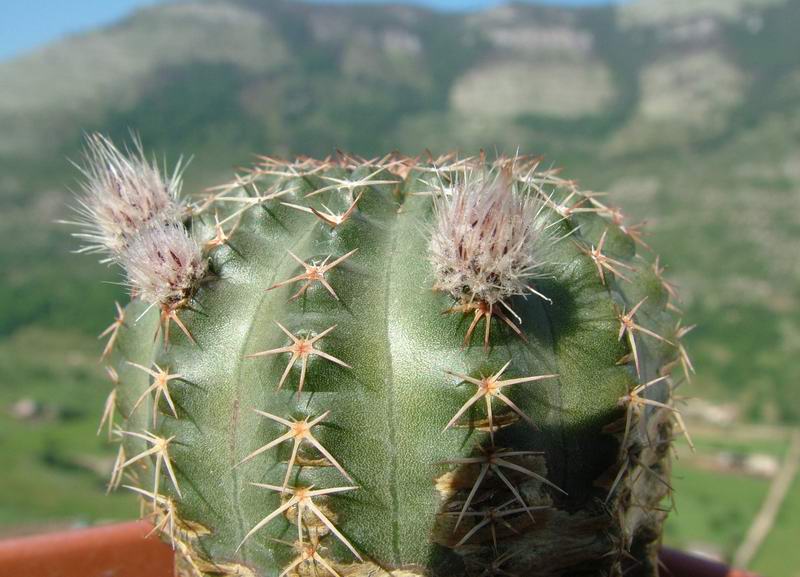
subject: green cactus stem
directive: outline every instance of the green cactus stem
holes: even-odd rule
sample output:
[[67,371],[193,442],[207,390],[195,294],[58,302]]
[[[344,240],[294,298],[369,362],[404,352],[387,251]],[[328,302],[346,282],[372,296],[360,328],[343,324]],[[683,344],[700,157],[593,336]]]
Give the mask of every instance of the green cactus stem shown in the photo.
[[[285,162],[267,158],[201,203],[144,217],[137,229],[109,237],[95,224],[93,241],[125,269],[133,297],[106,332],[109,369],[115,383],[103,419],[121,443],[111,487],[126,487],[142,497],[142,510],[176,549],[180,575],[343,576],[621,575],[658,575],[657,552],[669,497],[670,444],[684,429],[672,399],[674,367],[691,371],[672,289],[635,228],[624,225],[619,212],[528,158],[455,158],[424,159],[393,156],[371,161],[352,157]],[[146,161],[125,155],[103,140],[105,152],[135,171]],[[105,174],[104,161],[91,157],[89,175]],[[91,197],[83,197],[91,227]]]

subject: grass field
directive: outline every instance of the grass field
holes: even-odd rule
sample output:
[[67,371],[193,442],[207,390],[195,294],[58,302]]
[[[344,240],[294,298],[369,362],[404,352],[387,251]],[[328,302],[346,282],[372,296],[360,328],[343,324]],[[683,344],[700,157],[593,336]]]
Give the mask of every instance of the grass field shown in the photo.
[[[781,437],[770,439],[740,439],[735,436],[714,435],[695,436],[696,454],[692,455],[684,439],[678,442],[679,459],[675,462],[673,474],[676,508],[669,517],[665,536],[667,544],[677,548],[698,550],[718,555],[729,561],[744,538],[748,528],[768,491],[770,479],[698,469],[692,462],[694,458],[708,457],[720,452],[729,452],[739,454],[766,454],[782,458],[787,448],[787,441]],[[800,524],[795,520],[795,531],[800,530]]]
[[[31,330],[17,332],[12,339],[3,340],[0,346],[0,372],[4,377],[4,385],[0,390],[0,449],[4,470],[0,478],[0,526],[14,526],[20,531],[46,524],[87,523],[103,520],[132,518],[138,511],[135,500],[126,494],[104,496],[106,478],[114,453],[104,436],[96,437],[97,418],[108,390],[101,367],[97,362],[98,343],[78,333]],[[32,399],[39,407],[40,415],[22,421],[10,414],[11,407],[21,399]],[[56,346],[54,340],[71,342],[74,346],[68,354],[63,346]]]
[[753,561],[752,569],[761,574],[768,577],[800,577],[800,475],[795,480],[776,520],[775,525]]
[[680,466],[674,470],[673,485],[676,496],[676,509],[670,515],[666,531],[666,541],[671,546],[683,549],[698,549],[717,552],[729,559],[745,535],[750,522],[757,511],[769,487],[769,480],[744,477],[732,475],[723,477],[716,473],[700,471]]

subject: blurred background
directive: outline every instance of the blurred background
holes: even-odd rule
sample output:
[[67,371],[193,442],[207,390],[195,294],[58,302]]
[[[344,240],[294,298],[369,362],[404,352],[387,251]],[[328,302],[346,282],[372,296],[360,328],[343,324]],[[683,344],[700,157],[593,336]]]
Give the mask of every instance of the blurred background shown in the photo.
[[[82,131],[98,130],[124,141],[130,127],[140,133],[146,147],[172,164],[182,155],[192,155],[185,190],[189,195],[229,179],[257,153],[327,155],[340,149],[371,157],[397,149],[409,154],[450,149],[535,153],[625,209],[629,225],[648,218],[646,242],[666,257],[667,274],[681,289],[686,317],[699,326],[687,339],[698,375],[680,390],[691,399],[684,410],[699,450],[694,454],[680,444],[674,482],[676,506],[667,527],[668,544],[748,566],[768,576],[800,576],[800,434],[800,87],[800,0],[633,0],[612,4],[595,1],[499,4],[473,0],[432,0],[428,3],[310,3],[286,0],[194,0],[175,2],[124,0],[3,2],[0,6],[0,502],[0,536],[134,517],[138,507],[130,495],[103,496],[114,451],[94,432],[108,390],[96,335],[112,320],[114,299],[124,300],[117,273],[88,258],[68,254],[76,245],[56,219],[70,218],[70,187],[75,188]],[[753,531],[760,514],[766,530]]]

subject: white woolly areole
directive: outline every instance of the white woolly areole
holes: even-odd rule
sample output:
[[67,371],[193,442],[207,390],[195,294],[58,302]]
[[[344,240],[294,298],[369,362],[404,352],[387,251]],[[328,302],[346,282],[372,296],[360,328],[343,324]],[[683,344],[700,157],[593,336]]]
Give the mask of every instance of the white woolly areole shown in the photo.
[[179,163],[172,175],[165,179],[159,170],[157,164],[146,159],[139,140],[134,138],[134,150],[121,151],[107,138],[98,134],[87,135],[84,153],[84,165],[79,168],[83,174],[82,193],[77,210],[81,218],[78,224],[85,230],[75,235],[87,242],[80,252],[107,253],[111,260],[119,260],[121,252],[136,232],[152,222],[171,222],[182,218],[183,207],[178,199],[181,186],[181,168]]
[[197,243],[189,234],[179,221],[167,224],[153,224],[141,230],[133,238],[120,257],[120,262],[126,271],[128,283],[132,293],[147,302],[165,305],[175,305],[186,299],[205,273],[207,264]]
[[541,258],[542,248],[553,241],[547,233],[547,224],[541,214],[543,203],[536,197],[516,191],[510,175],[500,172],[469,172],[451,187],[442,187],[442,193],[434,196],[435,222],[430,241],[430,258],[435,269],[436,288],[449,293],[456,299],[467,302],[478,301],[495,304],[515,295],[522,295],[532,290],[529,283],[539,275],[539,268],[545,264]]

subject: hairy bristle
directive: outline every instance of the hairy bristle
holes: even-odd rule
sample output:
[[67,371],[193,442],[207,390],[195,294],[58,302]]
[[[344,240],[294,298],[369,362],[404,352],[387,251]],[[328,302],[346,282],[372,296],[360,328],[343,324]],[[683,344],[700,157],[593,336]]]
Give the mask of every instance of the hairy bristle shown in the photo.
[[529,283],[541,273],[541,268],[545,263],[541,260],[542,247],[553,241],[548,234],[547,224],[542,217],[542,203],[535,197],[515,190],[512,179],[505,170],[487,172],[467,173],[451,187],[442,187],[442,193],[435,196],[435,221],[430,243],[430,256],[436,274],[436,288],[449,293],[456,299],[470,301],[477,300],[492,304],[503,301],[514,295],[522,295],[532,290]]
[[165,224],[153,224],[139,231],[121,254],[120,262],[126,271],[128,283],[132,292],[146,302],[173,305],[184,300],[206,272],[206,261],[197,242],[191,237],[179,221]]
[[80,216],[79,224],[84,230],[75,235],[86,242],[82,252],[98,252],[107,254],[111,260],[117,260],[121,252],[136,232],[152,222],[170,222],[181,218],[183,208],[178,198],[181,185],[181,173],[180,162],[172,174],[165,178],[154,161],[147,161],[138,137],[133,139],[133,149],[121,151],[106,137],[96,133],[87,136],[83,157],[83,165],[79,167],[84,177],[81,187],[83,192],[77,210]]
[[97,133],[86,136],[83,166],[78,166],[84,177],[78,211],[82,219],[77,223],[84,230],[75,235],[86,242],[81,252],[99,252],[107,255],[106,262],[115,262],[124,268],[131,293],[148,302],[172,307],[185,301],[205,273],[207,264],[199,244],[190,236],[183,224],[184,206],[179,197],[182,171],[180,162],[170,176],[162,174],[156,162],[146,159],[140,140],[134,136],[132,148],[120,149],[106,137]]

